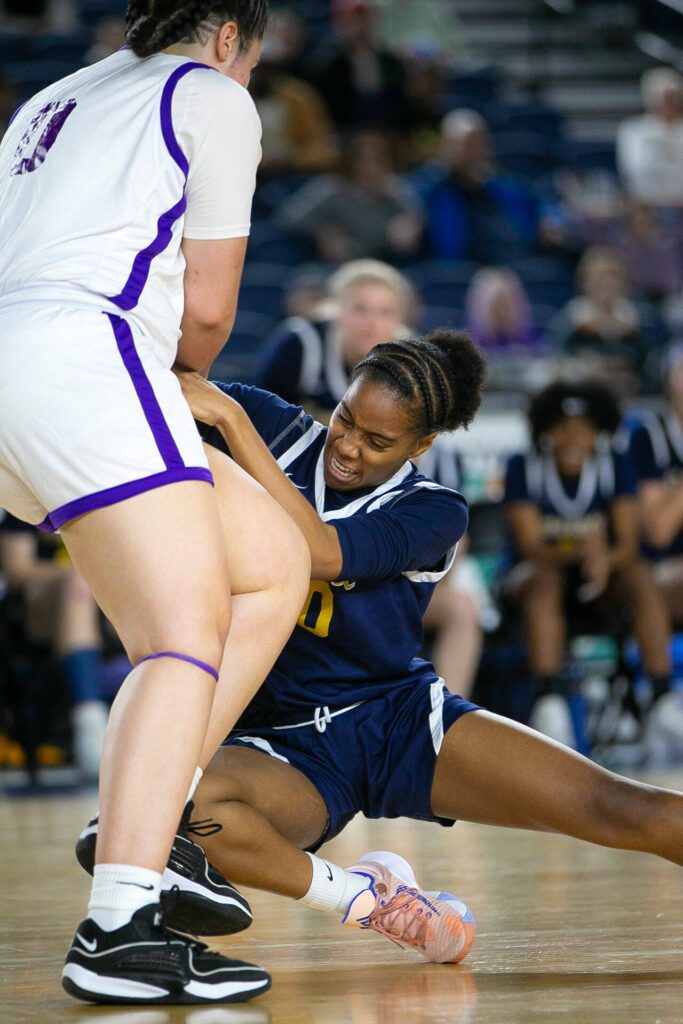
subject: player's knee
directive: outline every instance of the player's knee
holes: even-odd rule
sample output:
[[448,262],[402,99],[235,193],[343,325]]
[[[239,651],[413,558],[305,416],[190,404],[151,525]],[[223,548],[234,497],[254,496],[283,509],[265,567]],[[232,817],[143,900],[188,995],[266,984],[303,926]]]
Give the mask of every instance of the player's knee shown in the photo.
[[145,658],[164,653],[174,656],[178,656],[178,660],[191,659],[216,671],[220,669],[229,628],[219,621],[210,619],[202,622],[178,622],[175,626],[171,623],[165,628],[153,631],[137,641],[128,652],[132,664],[137,665]]

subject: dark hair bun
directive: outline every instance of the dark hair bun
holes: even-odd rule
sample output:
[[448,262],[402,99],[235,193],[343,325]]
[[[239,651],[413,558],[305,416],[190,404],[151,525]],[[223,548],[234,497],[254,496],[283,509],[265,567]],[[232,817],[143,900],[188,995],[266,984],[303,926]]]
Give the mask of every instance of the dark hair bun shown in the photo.
[[481,351],[464,331],[439,328],[426,335],[423,340],[439,349],[447,360],[452,393],[449,412],[446,423],[440,430],[454,430],[460,427],[468,428],[481,404],[482,391],[487,375],[487,362]]

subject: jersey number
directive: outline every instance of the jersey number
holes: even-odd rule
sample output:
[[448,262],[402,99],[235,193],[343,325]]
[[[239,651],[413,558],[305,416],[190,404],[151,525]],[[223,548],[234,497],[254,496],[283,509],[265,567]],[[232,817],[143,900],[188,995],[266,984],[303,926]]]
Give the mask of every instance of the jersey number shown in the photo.
[[298,620],[298,625],[317,636],[324,638],[328,638],[333,611],[334,595],[328,582],[313,580],[301,614]]
[[21,175],[33,172],[44,162],[50,150],[55,143],[66,121],[77,105],[75,98],[64,101],[57,101],[47,104],[34,116],[24,134],[14,155],[14,163],[11,170],[11,175]]

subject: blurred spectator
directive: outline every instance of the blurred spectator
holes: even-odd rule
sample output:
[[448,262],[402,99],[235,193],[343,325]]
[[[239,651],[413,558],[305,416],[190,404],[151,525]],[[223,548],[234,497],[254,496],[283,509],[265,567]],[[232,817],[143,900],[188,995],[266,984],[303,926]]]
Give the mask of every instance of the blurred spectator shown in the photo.
[[639,556],[635,471],[628,458],[612,449],[611,439],[620,422],[619,406],[608,388],[596,382],[573,384],[555,382],[533,397],[528,413],[534,449],[509,459],[505,485],[505,506],[516,561],[507,579],[507,591],[521,607],[535,693],[539,699],[531,719],[535,726],[566,740],[570,725],[562,697],[568,693],[568,681],[564,671],[568,621],[589,615],[592,629],[600,612],[614,622],[630,611],[646,670],[656,690],[669,690],[671,673],[668,617],[664,601],[645,560]]
[[109,711],[101,696],[100,658],[101,640],[99,612],[89,589],[73,567],[60,542],[7,514],[0,524],[0,552],[8,589],[20,594],[25,606],[25,626],[28,641],[51,648],[68,684],[72,703],[71,717],[73,730],[74,760],[85,781],[97,779],[100,754]]
[[413,317],[415,298],[411,284],[392,267],[377,261],[359,260],[343,266],[329,280],[329,294],[336,310],[331,318],[315,321],[297,317],[284,322],[267,345],[257,375],[256,384],[294,404],[301,404],[325,422],[347,389],[350,370],[376,345],[411,332],[403,325]]
[[[438,674],[445,682],[450,691],[466,697],[471,694],[480,660],[483,639],[482,624],[483,612],[481,596],[485,587],[476,563],[468,554],[468,543],[466,535],[459,544],[455,562],[451,571],[437,586],[423,618],[424,627],[435,634],[430,656]],[[448,445],[445,438],[439,438],[418,462],[420,470],[428,477],[443,485],[462,492],[464,480],[463,464],[459,454]]]
[[283,71],[275,60],[266,38],[260,63],[252,78],[250,90],[262,122],[263,132],[262,142],[263,156],[258,172],[262,178],[279,174],[314,173],[326,171],[336,164],[337,154],[331,122],[320,95],[310,84]]
[[519,275],[507,268],[482,268],[474,276],[468,289],[465,302],[467,328],[473,340],[491,354],[502,354],[509,352],[538,349],[540,344],[540,333],[534,324],[531,306]]
[[620,125],[617,136],[617,161],[620,173],[627,191],[636,198],[656,205],[677,206],[683,203],[683,178],[680,173],[683,162],[683,77],[672,68],[661,67],[646,71],[642,77],[641,88],[645,114],[626,120]]
[[642,324],[639,310],[629,297],[629,281],[625,263],[617,252],[608,248],[592,247],[585,252],[577,268],[577,284],[581,294],[570,300],[564,310],[548,324],[548,332],[567,354],[580,356],[585,353],[594,353],[599,356],[602,367],[620,391],[636,390],[638,386],[638,376],[643,370],[647,354],[654,341]]
[[122,18],[109,17],[99,20],[96,26],[92,43],[86,55],[86,63],[93,64],[116,52],[125,45],[124,23]]
[[412,0],[408,3],[403,0],[376,0],[378,15],[377,35],[380,40],[388,49],[404,58],[422,61],[438,58],[452,65],[462,46],[460,28],[453,0]]
[[0,72],[0,140],[8,126],[13,114],[18,106],[17,94],[15,85],[3,78]]
[[621,256],[627,268],[634,294],[650,301],[657,302],[669,295],[679,291],[683,285],[683,231],[678,219],[664,218],[658,210],[642,202],[633,200],[628,202],[620,219],[584,217],[580,230],[580,238],[584,244],[610,247]]
[[309,237],[315,241],[322,260],[331,263],[340,263],[350,259],[370,257],[390,259],[407,258],[418,250],[422,238],[423,218],[418,198],[409,185],[395,173],[390,143],[382,135],[372,132],[359,133],[345,148],[341,174],[314,178],[282,204],[277,214],[278,223],[286,230]]
[[77,3],[73,0],[3,0],[2,7],[7,23],[32,31],[49,31],[59,33],[67,33],[77,28],[79,23]]
[[299,79],[311,80],[309,29],[302,17],[291,6],[272,10],[269,20],[266,39],[268,56],[283,72]]
[[364,128],[401,129],[406,122],[405,69],[401,61],[378,43],[376,32],[377,18],[377,4],[372,0],[334,0],[332,7],[333,25],[339,41],[338,49],[321,70],[316,80],[336,124],[343,129]]
[[655,577],[662,588],[671,614],[676,625],[683,626],[683,343],[678,342],[670,348],[665,360],[664,390],[667,400],[666,410],[662,414],[646,413],[630,437],[630,453],[635,466],[639,482],[638,494],[647,555],[654,564]]
[[522,181],[498,174],[494,168],[492,140],[488,125],[481,115],[472,110],[461,109],[450,112],[443,120],[439,155],[440,167],[433,175],[425,177],[424,194],[428,220],[428,235],[431,253],[435,258],[468,259],[487,264],[498,265],[533,252],[538,245],[559,243],[563,236],[557,212]]

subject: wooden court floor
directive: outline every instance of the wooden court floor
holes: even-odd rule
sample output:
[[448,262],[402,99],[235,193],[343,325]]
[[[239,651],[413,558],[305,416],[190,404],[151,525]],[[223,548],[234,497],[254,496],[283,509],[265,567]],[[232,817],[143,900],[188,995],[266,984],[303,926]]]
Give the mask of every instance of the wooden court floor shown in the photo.
[[[391,848],[410,859],[425,887],[449,889],[468,901],[478,921],[478,939],[464,966],[428,965],[376,935],[341,929],[335,918],[273,896],[250,892],[256,920],[250,931],[217,944],[233,955],[264,964],[273,972],[273,990],[251,1003],[234,1007],[157,1008],[89,1007],[67,998],[58,984],[63,955],[87,901],[88,881],[72,857],[73,840],[96,803],[95,796],[0,800],[0,1024],[96,1024],[403,1024],[528,1024],[560,1021],[575,1024],[680,1024],[683,1020],[683,870],[653,857],[602,850],[559,837],[459,824],[453,829],[407,822],[377,823],[357,819],[325,852],[342,865],[371,849]],[[667,778],[666,784],[683,788],[683,774]]]

